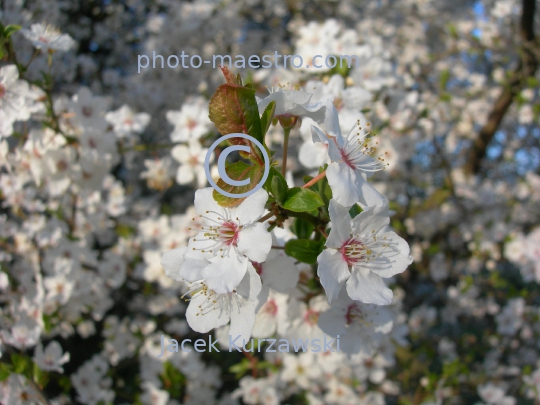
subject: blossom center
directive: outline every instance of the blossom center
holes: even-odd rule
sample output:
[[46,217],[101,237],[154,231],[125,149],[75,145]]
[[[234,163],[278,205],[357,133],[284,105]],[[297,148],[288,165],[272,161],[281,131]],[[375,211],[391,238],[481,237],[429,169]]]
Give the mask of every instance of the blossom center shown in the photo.
[[257,274],[262,275],[263,271],[263,267],[262,264],[254,261],[251,261],[251,262],[257,273]]
[[355,304],[352,304],[348,306],[346,314],[346,319],[347,325],[349,325],[358,320],[363,318],[364,317],[362,312],[359,307]]
[[191,118],[188,118],[186,124],[186,125],[189,130],[193,130],[197,125],[197,121]]
[[275,300],[270,300],[265,304],[264,309],[265,312],[273,316],[275,316],[277,313],[278,308],[276,303]]
[[365,258],[366,254],[368,255],[371,253],[359,239],[355,238],[350,238],[346,241],[345,241],[339,250],[343,258],[347,263],[350,266],[354,265],[361,261]]
[[189,164],[194,167],[198,166],[199,164],[199,160],[198,156],[191,156],[189,160]]
[[86,117],[91,117],[93,113],[93,111],[92,107],[88,106],[84,106],[81,110],[83,115]]
[[232,245],[237,246],[239,234],[239,228],[237,224],[231,221],[228,221],[223,223],[219,231],[219,235],[224,244],[228,246]]
[[[385,169],[386,165],[382,156],[374,157],[373,155],[377,152],[377,147],[372,145],[369,135],[360,125],[360,121],[358,120],[347,137],[344,145],[338,146],[342,161],[354,170],[360,170],[366,172],[373,172]],[[368,122],[365,126],[369,126]]]
[[304,317],[304,321],[311,326],[317,325],[320,313],[317,311],[310,309],[305,313]]

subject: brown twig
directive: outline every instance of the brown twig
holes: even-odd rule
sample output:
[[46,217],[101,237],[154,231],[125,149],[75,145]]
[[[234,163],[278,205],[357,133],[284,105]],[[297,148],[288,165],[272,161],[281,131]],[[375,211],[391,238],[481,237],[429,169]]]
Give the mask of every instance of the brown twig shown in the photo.
[[522,42],[521,56],[518,65],[514,71],[509,82],[495,103],[486,123],[480,131],[469,152],[468,161],[466,168],[466,172],[470,174],[477,174],[480,170],[482,161],[486,154],[486,150],[488,145],[494,136],[513,101],[515,97],[525,85],[527,80],[535,75],[538,65],[538,61],[535,54],[536,42],[534,31],[534,22],[536,7],[536,0],[523,0],[521,20],[521,34]]
[[303,186],[303,188],[307,188],[310,187],[326,176],[326,170],[325,170],[319,174]]

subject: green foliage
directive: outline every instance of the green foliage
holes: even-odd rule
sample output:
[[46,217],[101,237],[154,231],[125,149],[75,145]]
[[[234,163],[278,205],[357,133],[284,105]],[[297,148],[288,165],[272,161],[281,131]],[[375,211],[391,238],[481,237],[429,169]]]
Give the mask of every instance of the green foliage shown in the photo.
[[7,364],[3,362],[0,362],[0,382],[4,381],[8,378],[11,373],[12,369],[11,365]]
[[287,198],[283,205],[284,208],[294,212],[308,212],[313,210],[325,204],[324,203],[318,193],[311,190],[298,187],[295,187],[288,190]]
[[11,360],[13,367],[13,371],[18,374],[24,374],[27,369],[28,368],[30,363],[31,363],[27,357],[23,355],[15,353],[11,353]]
[[185,386],[186,380],[185,376],[178,370],[168,361],[164,363],[163,370],[162,374],[160,374],[160,378],[163,384],[164,389],[170,394],[172,398],[181,398],[183,394],[183,387]]
[[447,84],[450,78],[450,70],[448,69],[446,69],[442,71],[440,76],[439,83],[440,88],[442,91],[446,89]]
[[239,379],[249,371],[251,367],[251,363],[247,358],[243,358],[240,363],[238,363],[234,365],[229,368],[229,371],[235,374],[235,379]]
[[232,133],[241,133],[248,134],[262,143],[264,142],[261,126],[261,121],[255,96],[255,90],[247,87],[241,87],[241,79],[234,80],[232,75],[227,68],[221,68],[227,80],[227,84],[220,85],[209,102],[209,118],[216,126],[219,132],[224,135]]
[[5,27],[3,31],[3,36],[6,38],[8,38],[13,34],[18,31],[22,28],[20,25],[9,25]]
[[361,207],[357,204],[355,204],[349,209],[349,213],[352,219],[353,218],[354,218],[363,211]]
[[[238,162],[227,165],[225,170],[230,178],[236,181],[250,178],[250,183],[245,186],[235,186],[228,184],[220,178],[216,184],[225,191],[237,194],[243,193],[253,189],[260,181],[264,173],[264,167],[257,165],[249,165],[244,162],[240,161]],[[220,193],[216,190],[213,190],[213,199],[221,206],[226,207],[233,207],[238,205],[246,198],[238,198],[228,197]]]
[[295,218],[295,219],[291,228],[291,231],[300,239],[308,239],[314,231],[315,227],[312,223],[300,218]]
[[283,204],[287,198],[288,192],[288,186],[284,178],[279,176],[273,176],[271,185],[271,189],[274,196],[279,204]]
[[276,101],[271,101],[265,109],[261,117],[261,128],[263,132],[263,136],[266,134],[272,122],[273,117],[275,112],[276,105]]
[[301,262],[309,264],[315,264],[317,260],[317,256],[321,253],[324,245],[322,240],[319,241],[306,239],[294,239],[288,241],[285,245],[285,250],[286,254],[292,257]]

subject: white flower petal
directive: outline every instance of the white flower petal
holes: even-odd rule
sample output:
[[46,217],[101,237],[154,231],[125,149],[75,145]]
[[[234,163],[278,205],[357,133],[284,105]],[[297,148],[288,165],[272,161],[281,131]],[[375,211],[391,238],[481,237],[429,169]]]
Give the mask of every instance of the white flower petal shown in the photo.
[[354,234],[365,235],[371,237],[377,234],[389,224],[388,207],[387,205],[380,205],[367,208],[353,219],[352,229]]
[[[213,191],[213,187],[208,187],[203,189],[197,190],[195,194],[195,200],[194,202],[196,213],[206,218],[205,221],[208,225],[212,226],[216,226],[217,222],[221,223],[223,218],[227,217],[225,209],[217,204],[212,195]],[[221,220],[217,219],[221,217]]]
[[239,252],[245,255],[251,260],[261,263],[265,261],[272,245],[272,241],[271,234],[267,231],[266,226],[262,223],[254,223],[254,224],[240,231],[238,237],[238,244],[237,244]]
[[247,270],[243,278],[236,288],[237,294],[243,298],[249,300],[255,300],[261,292],[262,287],[261,278],[257,273],[253,265],[249,261],[247,264]]
[[326,249],[317,258],[318,266],[317,275],[320,277],[320,281],[323,286],[328,297],[328,302],[330,303],[338,298],[340,290],[345,282],[350,276],[349,267],[340,252],[334,249]]
[[184,260],[184,255],[188,247],[180,247],[166,252],[162,255],[161,264],[163,267],[166,275],[169,277],[177,280],[181,279],[180,274],[180,268]]
[[352,272],[350,277],[347,281],[346,285],[347,291],[351,299],[360,301],[366,303],[370,303],[380,305],[387,305],[391,304],[393,297],[393,292],[385,284],[382,278],[368,269],[355,267]]
[[265,262],[261,264],[262,270],[261,277],[263,280],[265,285],[279,292],[283,293],[292,289],[295,288],[299,278],[299,271],[293,259],[282,252],[278,252],[272,250]]
[[243,345],[245,342],[247,346],[255,321],[255,303],[252,301],[236,300],[232,299],[231,302],[231,315],[230,313],[231,320],[229,332],[233,340],[238,336],[241,336],[235,341],[239,343],[238,346]]
[[234,254],[230,254],[227,256],[222,257],[218,256],[210,260],[211,263],[203,269],[202,274],[209,288],[218,293],[228,293],[233,291],[239,284],[246,273],[248,262],[247,258]]
[[265,205],[268,199],[268,194],[265,190],[261,189],[249,196],[237,207],[230,210],[232,219],[238,218],[241,225],[247,225],[252,223],[258,220],[263,214],[265,210]]
[[329,207],[329,212],[332,225],[330,234],[326,242],[326,246],[337,249],[341,247],[345,241],[349,240],[351,233],[351,219],[348,208],[341,206],[334,198],[330,200]]
[[201,308],[209,307],[208,298],[204,294],[200,293],[194,296],[190,301],[190,303],[186,311],[186,319],[190,327],[196,332],[205,333],[213,329],[221,326],[225,324],[229,321],[230,317],[229,313],[223,307],[215,306],[214,309],[208,309],[201,314]]
[[333,197],[341,206],[349,207],[356,203],[359,199],[354,171],[344,163],[331,163],[326,170],[326,176],[333,193]]
[[366,207],[378,205],[384,205],[387,200],[369,183],[364,178],[357,169],[355,177],[356,188],[358,196],[357,202],[363,207]]

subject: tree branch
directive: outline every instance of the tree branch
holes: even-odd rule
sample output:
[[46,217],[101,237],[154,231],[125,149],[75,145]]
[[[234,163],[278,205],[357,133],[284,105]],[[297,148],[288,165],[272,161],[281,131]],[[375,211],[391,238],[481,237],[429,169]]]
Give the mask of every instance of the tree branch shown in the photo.
[[514,71],[508,84],[500,95],[488,117],[488,120],[475,139],[467,160],[466,172],[470,174],[477,174],[480,170],[482,161],[486,154],[487,146],[494,136],[500,125],[514,98],[521,90],[524,86],[528,78],[533,77],[538,67],[538,61],[535,54],[536,42],[534,31],[534,20],[536,8],[536,0],[523,0],[520,30],[522,41],[521,56],[518,65]]

